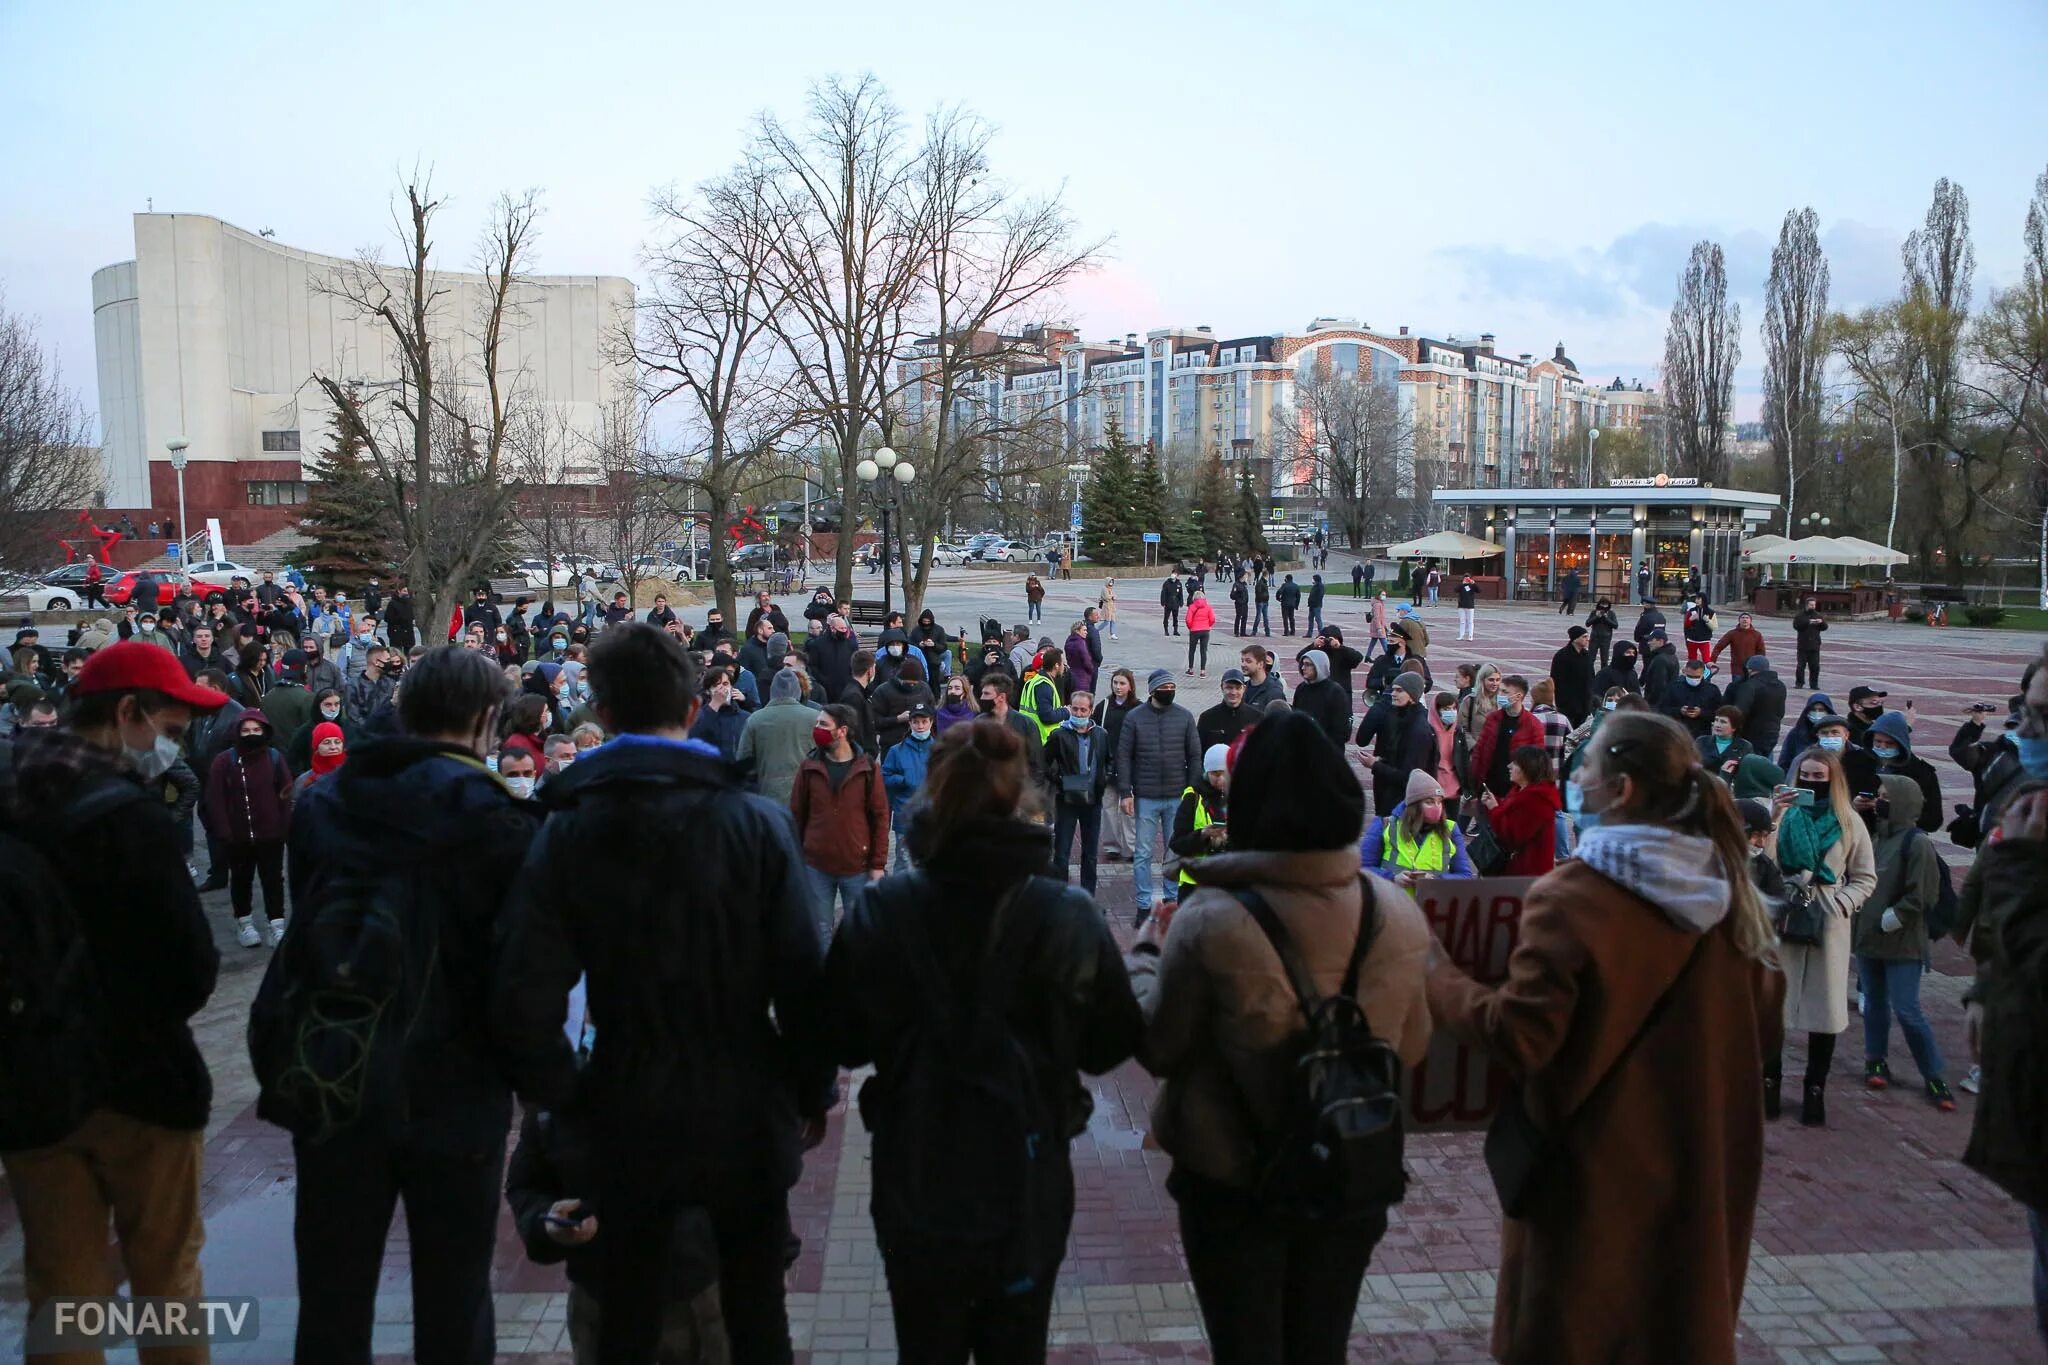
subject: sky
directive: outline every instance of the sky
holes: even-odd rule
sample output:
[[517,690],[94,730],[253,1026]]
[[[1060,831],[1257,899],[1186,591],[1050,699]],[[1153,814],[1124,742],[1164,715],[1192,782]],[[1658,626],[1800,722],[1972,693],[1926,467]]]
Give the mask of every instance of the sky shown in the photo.
[[809,85],[832,74],[877,76],[909,117],[959,104],[995,123],[994,172],[1024,191],[1061,193],[1084,234],[1110,239],[1101,267],[1068,291],[1063,312],[1094,340],[1171,325],[1212,325],[1220,337],[1300,328],[1322,314],[1438,335],[1495,332],[1502,352],[1546,354],[1561,340],[1587,377],[1655,380],[1674,283],[1695,240],[1722,242],[1743,322],[1739,410],[1751,413],[1760,379],[1763,278],[1785,212],[1817,209],[1838,307],[1875,303],[1898,289],[1900,241],[1921,220],[1938,176],[1961,182],[1971,201],[1980,297],[2016,277],[2025,205],[2048,160],[2048,6],[2043,0],[1885,0],[1432,7],[1347,0],[926,7],[798,0],[748,5],[679,2],[263,4],[0,0],[0,287],[9,310],[35,318],[72,384],[94,402],[90,274],[133,255],[131,214],[146,207],[210,214],[301,248],[340,255],[389,239],[389,197],[403,171],[424,163],[449,199],[440,239],[464,257],[496,192],[536,186],[545,192],[537,270],[636,276],[655,188],[692,185],[730,166],[760,112],[799,120]]

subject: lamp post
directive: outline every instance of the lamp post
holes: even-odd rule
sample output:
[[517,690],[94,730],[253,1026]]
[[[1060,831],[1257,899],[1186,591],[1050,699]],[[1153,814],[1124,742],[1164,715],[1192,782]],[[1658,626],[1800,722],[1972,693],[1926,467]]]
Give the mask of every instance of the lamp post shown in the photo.
[[[1822,534],[1831,524],[1830,517],[1811,512],[1800,519],[1799,524],[1811,531],[1815,528],[1819,528]],[[1812,585],[1817,588],[1818,570],[1819,564],[1812,565],[1813,570]]]
[[1589,428],[1587,434],[1587,441],[1585,487],[1591,487],[1593,479],[1594,459],[1594,447],[1599,435],[1599,428]]
[[855,473],[860,482],[869,486],[869,491],[882,515],[882,548],[885,616],[891,611],[891,515],[899,506],[897,491],[890,483],[908,486],[915,477],[914,465],[900,459],[893,450],[885,445],[857,464]]
[[[167,449],[176,475],[179,513],[178,522],[180,533],[177,538],[181,543],[191,535],[187,518],[184,477],[187,460],[188,441],[181,436],[175,436],[167,441]],[[187,568],[181,548],[179,568]]]

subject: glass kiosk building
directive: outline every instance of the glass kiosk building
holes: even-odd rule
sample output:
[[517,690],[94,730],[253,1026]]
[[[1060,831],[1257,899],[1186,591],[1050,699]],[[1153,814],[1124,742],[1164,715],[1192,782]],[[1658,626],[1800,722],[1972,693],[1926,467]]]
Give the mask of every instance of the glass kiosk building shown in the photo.
[[1583,601],[1605,596],[1617,603],[1637,601],[1636,568],[1647,562],[1657,600],[1672,603],[1682,595],[1690,570],[1696,567],[1711,601],[1732,601],[1743,596],[1742,540],[1758,533],[1779,508],[1778,495],[1704,486],[1696,481],[1659,476],[1653,479],[1617,479],[1604,488],[1438,490],[1431,494],[1434,504],[1463,512],[1463,531],[1504,546],[1505,595],[1514,600],[1555,600],[1566,571],[1578,570]]

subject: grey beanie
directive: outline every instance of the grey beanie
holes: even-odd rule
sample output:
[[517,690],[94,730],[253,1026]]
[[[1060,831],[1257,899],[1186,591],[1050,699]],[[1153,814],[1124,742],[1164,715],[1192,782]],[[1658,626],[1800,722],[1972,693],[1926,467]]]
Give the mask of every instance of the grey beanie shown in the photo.
[[1313,667],[1318,681],[1330,677],[1330,664],[1327,652],[1320,650],[1308,650],[1300,656],[1301,661]]
[[1148,675],[1147,688],[1148,694],[1166,686],[1174,686],[1174,675],[1170,669],[1160,668],[1154,670]]
[[770,697],[771,701],[789,700],[793,701],[801,699],[803,690],[801,679],[794,669],[783,667],[775,675],[772,681]]
[[1398,675],[1393,681],[1393,686],[1407,693],[1414,702],[1421,702],[1424,698],[1427,685],[1421,675],[1412,671],[1407,671]]
[[778,630],[769,637],[766,648],[769,660],[778,660],[787,656],[791,648],[790,636]]

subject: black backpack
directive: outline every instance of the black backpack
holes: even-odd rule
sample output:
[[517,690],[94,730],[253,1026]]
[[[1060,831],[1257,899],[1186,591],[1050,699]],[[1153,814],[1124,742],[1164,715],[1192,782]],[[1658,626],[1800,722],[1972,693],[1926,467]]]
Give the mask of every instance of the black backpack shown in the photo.
[[1372,887],[1361,878],[1362,903],[1359,929],[1338,992],[1318,997],[1311,974],[1282,921],[1254,889],[1233,891],[1272,944],[1295,993],[1307,1028],[1291,1045],[1294,1052],[1291,1108],[1280,1130],[1261,1143],[1254,1195],[1265,1210],[1283,1218],[1316,1223],[1367,1218],[1402,1200],[1405,1190],[1400,1059],[1386,1042],[1376,1036],[1355,997],[1361,965],[1379,928]]
[[1040,1056],[1008,1026],[1006,1014],[1024,953],[1006,942],[1011,924],[1034,918],[1024,902],[1044,902],[1039,878],[1030,878],[1006,892],[993,913],[973,988],[957,993],[948,982],[928,936],[922,904],[895,916],[898,949],[912,978],[920,1018],[904,1035],[889,1065],[861,1087],[861,1117],[873,1136],[873,1216],[879,1245],[892,1260],[924,1266],[954,1282],[1003,1293],[1026,1293],[1055,1271],[1065,1246],[1045,1230],[1058,1228],[1067,1189],[1058,1146],[1069,1140],[1055,1099],[1039,1086]]
[[103,998],[85,933],[65,875],[46,854],[70,832],[145,799],[144,789],[132,781],[112,776],[89,785],[50,819],[10,821],[0,828],[0,911],[0,1151],[51,1145],[74,1130],[97,1104],[105,1069],[98,1029]]
[[261,1087],[259,1116],[314,1144],[358,1124],[376,1124],[392,1137],[400,1134],[408,1116],[406,1054],[415,1037],[443,1036],[449,1011],[439,958],[439,909],[420,895],[420,868],[426,840],[409,844],[382,840],[344,818],[270,963],[252,1009],[247,1038],[253,1068]]
[[1916,828],[1909,831],[1909,838],[1927,839],[1938,870],[1936,902],[1925,913],[1924,926],[1930,945],[1954,934],[1961,917],[1959,896],[1954,887],[1949,867],[1933,848],[1930,837],[1923,831]]

